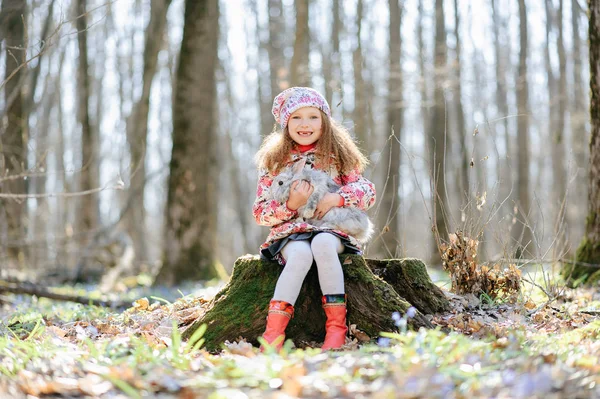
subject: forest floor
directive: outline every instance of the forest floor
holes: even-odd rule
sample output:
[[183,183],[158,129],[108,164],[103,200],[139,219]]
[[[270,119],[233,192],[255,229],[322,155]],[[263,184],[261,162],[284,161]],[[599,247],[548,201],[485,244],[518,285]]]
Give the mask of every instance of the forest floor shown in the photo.
[[[218,290],[219,286],[187,287],[189,294],[170,301],[153,296],[148,289],[134,289],[120,297],[133,301],[129,309],[117,311],[106,308],[13,295],[0,297],[0,398],[62,397],[255,398],[538,398],[600,398],[600,289],[567,289],[547,283],[545,290],[557,293],[551,302],[535,286],[525,287],[517,303],[504,303],[470,295],[460,296],[447,293],[453,308],[450,312],[433,316],[432,321],[438,327],[432,330],[406,331],[397,315],[400,332],[369,341],[363,336],[350,336],[344,350],[322,353],[317,342],[296,350],[288,340],[281,353],[260,352],[244,340],[224,344],[221,353],[209,353],[201,348],[201,340],[194,345],[181,341],[181,331],[206,309],[209,300]],[[68,293],[85,289],[63,288]],[[166,290],[153,294],[168,297]]]

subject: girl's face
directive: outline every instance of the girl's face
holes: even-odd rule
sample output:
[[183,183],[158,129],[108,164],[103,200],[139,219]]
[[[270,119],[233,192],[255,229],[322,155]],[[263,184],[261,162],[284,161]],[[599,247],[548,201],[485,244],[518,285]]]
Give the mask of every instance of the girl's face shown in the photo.
[[312,107],[303,107],[292,113],[288,122],[288,128],[289,134],[293,141],[300,145],[310,145],[316,142],[321,137],[322,131],[322,120],[321,113],[318,108]]

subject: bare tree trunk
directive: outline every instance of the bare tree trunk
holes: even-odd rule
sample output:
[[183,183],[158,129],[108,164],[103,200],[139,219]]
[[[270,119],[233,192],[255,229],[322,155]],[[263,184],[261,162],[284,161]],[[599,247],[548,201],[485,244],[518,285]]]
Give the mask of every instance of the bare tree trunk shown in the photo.
[[[41,70],[41,64],[42,56],[40,56],[37,61],[36,67],[32,70],[31,84],[25,106],[29,115],[34,109],[34,98],[37,87],[39,75]],[[52,22],[55,0],[52,0],[48,8],[47,16],[42,30],[41,39],[41,43],[45,43],[45,41],[49,33]]]
[[216,238],[218,179],[218,161],[216,150],[217,140],[214,121],[215,113],[215,70],[217,64],[219,17],[218,2],[210,0],[186,0],[184,30],[175,85],[173,109],[173,142],[166,210],[166,226],[163,264],[156,281],[161,284],[174,284],[189,280],[209,279],[216,276]]
[[[78,104],[77,115],[81,130],[82,154],[81,191],[90,190],[99,186],[98,151],[98,145],[99,141],[91,122],[89,102],[91,95],[91,81],[89,71],[87,40],[87,29],[86,0],[77,0],[77,15],[76,24],[79,53],[78,57],[77,84],[77,100]],[[80,206],[80,222],[82,233],[95,229],[98,223],[98,202],[96,194],[82,196]]]
[[141,96],[136,103],[127,124],[127,135],[131,160],[130,170],[131,174],[129,195],[135,197],[138,205],[131,208],[126,217],[126,222],[128,233],[133,240],[137,261],[147,259],[146,231],[145,226],[145,185],[146,175],[145,158],[147,143],[148,122],[152,84],[158,68],[158,54],[164,42],[163,38],[165,33],[166,17],[171,0],[153,0],[151,4],[150,17],[146,30],[143,60],[143,83]]
[[588,217],[586,227],[586,238],[589,243],[595,245],[596,252],[595,254],[594,263],[600,263],[600,2],[597,0],[588,0],[589,12],[590,17],[589,24],[589,40],[590,84],[591,95],[590,106],[591,121],[590,160],[588,207]]
[[558,43],[557,43],[559,63],[558,90],[558,111],[557,130],[553,141],[556,152],[553,162],[554,165],[564,165],[556,170],[555,180],[559,195],[559,198],[563,198],[566,193],[567,178],[564,167],[566,158],[565,153],[564,133],[566,126],[566,118],[568,94],[567,88],[566,54],[564,40],[563,17],[563,4],[564,0],[559,0],[559,7],[557,16],[558,28]]
[[[588,214],[585,235],[577,251],[577,261],[589,264],[600,264],[600,0],[588,0],[589,12],[589,46],[590,80],[591,97],[590,102],[591,125],[590,154],[588,189]],[[583,279],[592,284],[600,279],[600,272],[599,268],[582,265],[578,265],[572,268],[568,267],[564,270],[565,274],[574,280]]]
[[456,86],[455,93],[455,109],[458,139],[460,146],[461,153],[458,158],[460,161],[460,191],[461,199],[465,200],[467,205],[466,210],[466,220],[470,223],[473,216],[470,210],[473,208],[471,204],[472,200],[472,196],[470,191],[469,174],[469,167],[470,161],[469,152],[467,148],[467,133],[464,113],[462,101],[462,85],[461,62],[460,16],[458,0],[454,0],[455,23],[454,24],[454,34],[456,42],[455,55],[455,64],[453,69],[455,73]]
[[[237,158],[233,148],[237,141],[234,136],[233,129],[229,129],[229,133],[223,138],[224,155],[227,160],[227,165],[223,165],[227,170],[232,193],[233,206],[237,215],[237,219],[240,224],[240,231],[242,246],[244,253],[249,253],[252,249],[250,242],[250,229],[248,219],[249,214],[246,201],[251,194],[246,189],[246,184],[245,180],[242,176],[239,159]],[[229,107],[231,108],[235,107],[235,102],[233,98],[232,80],[228,79],[226,85],[226,95]],[[224,64],[222,69],[226,70]]]
[[529,99],[527,69],[528,35],[527,28],[527,16],[525,0],[518,0],[519,8],[520,40],[519,61],[517,79],[517,110],[518,114],[517,143],[517,194],[518,200],[515,207],[517,209],[516,222],[512,228],[512,237],[516,245],[516,257],[520,257],[526,250],[530,255],[535,253],[531,224],[530,211],[531,204],[529,191],[530,187],[529,164]]
[[269,40],[267,44],[270,72],[270,97],[272,98],[278,94],[284,87],[280,84],[284,79],[287,72],[284,67],[283,50],[284,52],[284,44],[282,40],[285,27],[284,23],[282,0],[268,0],[269,30]]
[[556,128],[552,142],[552,149],[554,184],[554,188],[556,192],[555,201],[555,205],[557,209],[554,234],[556,239],[554,252],[558,258],[568,249],[567,230],[569,215],[566,210],[567,182],[568,178],[566,172],[566,159],[565,138],[567,103],[568,98],[567,87],[566,54],[564,41],[563,18],[563,0],[559,0],[559,6],[557,16],[558,33],[557,44],[559,63],[557,95],[558,104],[557,111],[557,121]]
[[[53,129],[52,125],[51,114],[56,103],[57,99],[57,88],[52,81],[56,78],[50,72],[45,76],[44,83],[44,88],[41,94],[41,108],[35,125],[30,126],[29,130],[36,133],[31,135],[35,145],[34,150],[35,164],[30,167],[37,172],[44,173],[49,169],[48,166],[47,157],[50,150],[49,145],[51,142],[50,137],[50,133]],[[33,242],[40,240],[49,241],[51,240],[48,227],[52,213],[49,206],[49,198],[37,198],[35,209],[30,209],[28,218],[29,224],[30,238]],[[36,268],[49,259],[48,252],[50,245],[28,245],[28,260],[30,269]],[[48,179],[46,175],[32,176],[30,186],[34,193],[42,193],[46,192],[46,183]]]
[[[378,96],[375,89],[375,84],[379,85],[379,82],[374,82],[375,76],[373,65],[369,63],[369,58],[364,54],[374,54],[376,45],[373,40],[367,40],[363,45],[362,49],[363,59],[363,83],[365,92],[363,96],[365,99],[365,130],[367,133],[365,137],[366,142],[360,146],[369,157],[376,150],[381,148],[379,143],[380,141],[376,129],[377,124],[375,122],[374,111],[379,115],[379,110],[373,110],[373,102]],[[367,37],[371,38],[375,36],[375,30],[379,28],[377,21],[367,19],[366,28],[368,33]],[[364,7],[368,11],[373,4],[370,0],[366,0]]]
[[[344,14],[344,11],[341,0],[333,0],[333,15],[332,38],[332,46],[333,50],[332,59],[332,68],[335,79],[329,80],[327,84],[330,88],[331,93],[336,87],[340,92],[340,99],[343,99],[343,76],[341,68],[340,35],[341,36],[343,29],[342,19]],[[327,99],[329,103],[333,108],[333,92]],[[332,83],[336,86],[331,87]]]
[[503,129],[503,151],[498,150],[499,154],[497,168],[498,179],[500,183],[499,192],[500,202],[505,202],[505,210],[502,215],[513,212],[509,200],[512,190],[512,169],[511,165],[512,153],[512,148],[509,125],[509,108],[508,104],[506,83],[507,63],[510,59],[510,45],[507,40],[502,44],[501,39],[500,26],[505,36],[507,31],[506,20],[500,17],[498,8],[496,4],[496,0],[491,0],[494,40],[496,88],[496,103],[498,111],[497,118],[502,118],[501,121]]
[[[551,61],[550,49],[552,46],[551,39],[554,25],[553,4],[552,0],[545,0],[546,20],[546,35],[545,58],[547,73],[548,84],[549,112],[549,132],[551,132],[551,146],[553,178],[553,184],[552,197],[554,198],[553,205],[555,209],[560,206],[566,190],[565,159],[563,138],[565,121],[565,104],[566,86],[565,63],[566,62],[564,45],[562,35],[562,0],[561,0],[558,12],[556,16],[558,27],[558,39],[556,44],[558,49],[559,61],[559,66],[558,81],[554,74]],[[556,211],[555,216],[560,217],[560,211]]]
[[[57,115],[58,123],[55,140],[57,147],[56,167],[59,172],[56,183],[62,185],[66,191],[72,191],[70,178],[69,178],[64,160],[65,152],[65,132],[63,103],[62,80],[63,82],[62,71],[67,51],[63,48],[60,55],[59,66],[55,86],[57,93]],[[57,262],[73,267],[75,264],[75,256],[69,250],[70,245],[73,245],[72,240],[64,240],[63,237],[72,235],[72,227],[70,223],[69,207],[67,201],[57,201],[56,205],[55,221],[57,226],[56,233],[55,247],[57,248]]]
[[426,55],[424,31],[423,27],[425,22],[425,12],[423,8],[423,1],[418,1],[418,9],[419,21],[417,27],[417,33],[418,53],[419,55],[418,60],[420,75],[420,80],[419,84],[422,107],[423,128],[424,132],[428,132],[428,124],[430,120],[429,109],[429,95],[428,82],[425,65],[427,64],[426,59]]
[[264,67],[265,63],[262,58],[262,53],[268,53],[268,40],[263,40],[261,34],[261,27],[259,21],[257,0],[250,0],[248,4],[253,17],[245,21],[246,34],[249,38],[251,33],[249,29],[252,20],[257,50],[253,57],[250,51],[246,53],[248,65],[257,71],[256,95],[259,102],[259,127],[261,136],[264,137],[271,133],[274,127],[274,120],[271,111],[273,97],[278,93],[271,93],[269,85],[273,72],[270,67],[267,74]]
[[445,180],[445,153],[447,144],[446,119],[446,106],[443,86],[447,70],[447,50],[445,26],[444,4],[443,0],[436,0],[435,5],[435,44],[434,63],[435,71],[434,104],[430,126],[432,136],[427,135],[430,148],[430,161],[432,177],[432,189],[434,216],[434,247],[432,253],[432,264],[439,264],[438,239],[448,240],[447,217],[447,196]]
[[[44,87],[40,102],[43,106],[41,116],[38,120],[37,126],[33,127],[35,142],[35,165],[30,165],[34,170],[41,172],[48,170],[47,163],[49,136],[51,130],[51,113],[56,102],[58,89],[50,82],[54,77],[48,72],[44,81]],[[34,232],[34,236],[47,233],[47,228],[49,224],[50,212],[47,198],[40,198],[36,199],[35,215],[31,210],[29,216],[29,232]],[[41,70],[44,44],[39,47],[40,54],[36,65],[31,74],[29,91],[24,106],[29,117],[38,108],[34,100],[38,85]],[[30,247],[29,261],[31,265],[40,265],[40,259],[48,259],[48,246],[41,248]],[[44,43],[48,36],[52,23],[55,0],[52,0],[48,8],[47,14],[41,34],[40,43]],[[45,192],[47,176],[34,176],[30,180],[35,193],[41,193]],[[29,125],[32,120],[27,120]],[[32,127],[27,127],[30,132]]]
[[[585,55],[582,49],[580,34],[580,19],[582,13],[580,9],[579,0],[571,0],[572,46],[572,53],[571,57],[572,62],[573,84],[573,100],[571,104],[570,114],[574,165],[577,169],[577,176],[573,185],[573,197],[575,201],[587,198],[587,174],[588,154],[586,146],[588,142],[587,138],[586,123],[588,118],[587,95],[587,91],[582,74],[583,69],[582,64]],[[584,209],[583,202],[577,202],[572,205],[578,209]]]
[[399,194],[401,154],[400,141],[402,131],[403,113],[402,105],[403,93],[402,68],[400,63],[402,45],[400,32],[402,13],[402,9],[397,0],[389,0],[389,61],[387,125],[386,131],[390,136],[384,148],[381,159],[385,175],[385,183],[378,215],[381,238],[381,243],[377,242],[378,252],[391,257],[397,257],[399,246],[399,217],[401,213],[400,198]]
[[332,16],[332,20],[331,35],[330,39],[331,47],[330,49],[324,45],[322,50],[323,70],[323,74],[325,82],[325,96],[329,104],[333,107],[333,93],[337,90],[341,90],[342,85],[341,80],[340,65],[339,61],[340,57],[339,48],[339,40],[341,28],[340,13],[343,12],[340,0],[331,0]]
[[[469,232],[474,239],[479,239],[479,243],[477,251],[481,258],[485,256],[488,245],[487,240],[481,238],[480,234],[484,233],[486,222],[486,216],[484,211],[477,210],[477,204],[480,204],[482,196],[487,195],[486,174],[487,176],[487,164],[484,160],[487,153],[484,138],[479,134],[474,134],[473,140],[474,166],[474,173],[471,172],[472,187],[476,188],[471,191],[471,202],[470,207],[472,220],[465,230]],[[475,104],[479,104],[478,108],[483,115],[484,120],[489,120],[485,95],[481,95],[488,92],[485,70],[485,58],[480,49],[475,49],[471,57],[473,59],[474,81],[474,85],[475,89],[472,97]],[[473,36],[471,31],[469,36]]]
[[[1,5],[0,14],[2,22],[0,29],[5,40],[5,73],[2,81],[13,75],[6,83],[4,87],[5,98],[4,103],[4,121],[0,120],[0,175],[18,175],[25,172],[27,161],[28,119],[24,103],[23,87],[27,74],[27,67],[16,70],[26,61],[27,5],[26,0],[4,0]],[[19,246],[18,241],[24,240],[25,235],[23,219],[26,211],[26,203],[21,200],[5,199],[0,199],[0,240],[15,243],[6,247],[0,246],[0,257],[7,257],[9,267],[24,266],[23,248]],[[0,192],[4,193],[23,194],[27,193],[27,186],[23,178],[8,180],[0,180]]]
[[363,65],[364,61],[361,42],[362,23],[363,15],[363,0],[358,0],[357,6],[356,19],[357,32],[356,36],[357,44],[353,52],[354,90],[354,103],[353,118],[355,135],[362,148],[368,153],[370,152],[367,127],[367,122],[368,110],[367,112],[366,89],[363,74]]
[[[430,132],[429,125],[431,121],[429,87],[429,81],[430,77],[426,65],[431,65],[428,60],[424,28],[427,16],[423,6],[423,2],[419,0],[418,5],[417,43],[418,49],[419,81],[419,90],[421,101],[421,118],[423,135],[426,145],[423,145],[419,155],[424,159],[430,158],[428,142]],[[436,245],[434,239],[433,243]]]
[[291,71],[290,80],[291,86],[310,86],[311,78],[310,80],[309,59],[310,48],[309,15],[309,0],[295,1],[296,17],[296,29],[294,49],[291,65]]
[[550,134],[552,159],[548,161],[552,164],[553,172],[553,189],[551,195],[556,200],[551,202],[553,206],[564,193],[558,190],[558,183],[557,179],[560,173],[557,169],[563,170],[565,166],[562,162],[559,164],[555,161],[554,157],[558,155],[555,139],[559,134],[557,131],[562,130],[558,123],[558,115],[557,105],[558,99],[557,88],[557,84],[552,67],[550,49],[552,46],[551,40],[553,28],[553,20],[554,22],[552,0],[544,0],[546,17],[545,32],[546,45],[544,52],[544,58],[546,70],[548,93],[548,131]]

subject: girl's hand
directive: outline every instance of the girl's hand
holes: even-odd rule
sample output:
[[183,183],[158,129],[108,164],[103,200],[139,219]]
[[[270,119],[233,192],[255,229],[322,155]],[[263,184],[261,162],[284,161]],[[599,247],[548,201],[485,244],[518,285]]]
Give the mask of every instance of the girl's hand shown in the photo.
[[322,218],[330,209],[339,205],[342,199],[341,195],[334,193],[327,193],[321,200],[317,205],[315,213],[315,217],[318,219],[322,219]]
[[297,180],[291,184],[289,197],[286,204],[288,208],[295,211],[296,210],[307,203],[308,199],[313,192],[314,188],[311,184],[304,180]]

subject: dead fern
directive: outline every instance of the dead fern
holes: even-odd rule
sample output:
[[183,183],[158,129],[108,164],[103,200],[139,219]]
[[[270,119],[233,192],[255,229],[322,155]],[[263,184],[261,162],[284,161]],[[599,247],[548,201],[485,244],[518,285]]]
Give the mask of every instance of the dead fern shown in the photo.
[[470,293],[479,296],[483,293],[493,299],[503,299],[513,302],[517,299],[521,285],[521,272],[513,263],[502,269],[499,263],[492,266],[479,265],[477,261],[477,249],[479,241],[465,236],[460,231],[449,235],[450,242],[441,244],[443,267],[451,276],[451,291],[461,295]]

